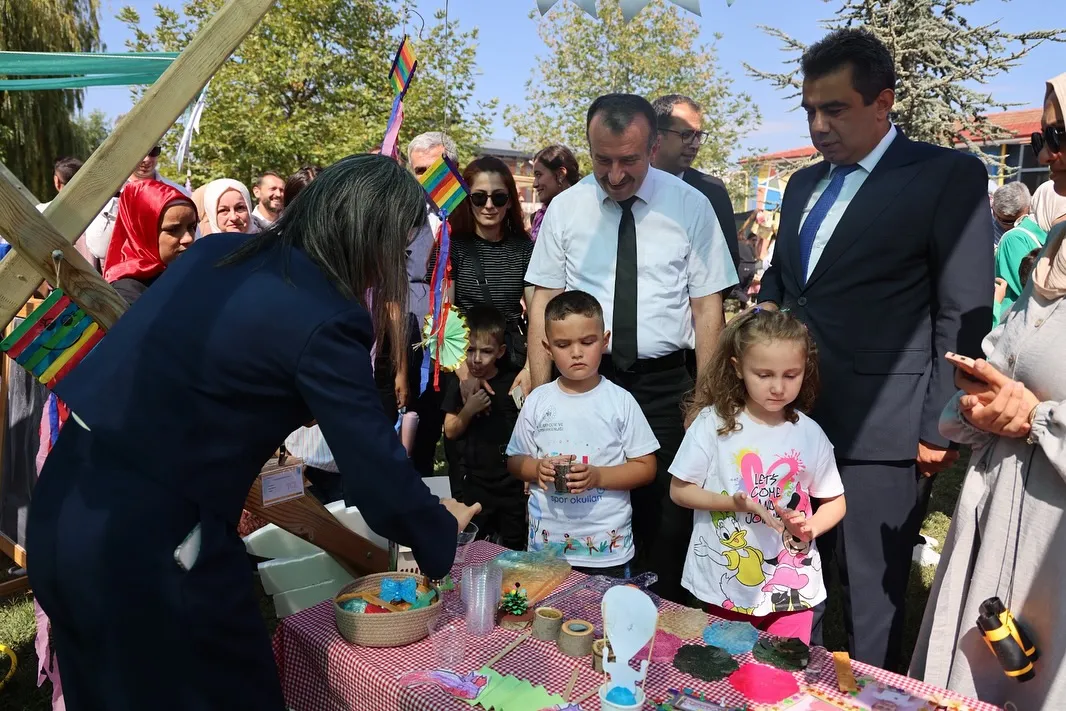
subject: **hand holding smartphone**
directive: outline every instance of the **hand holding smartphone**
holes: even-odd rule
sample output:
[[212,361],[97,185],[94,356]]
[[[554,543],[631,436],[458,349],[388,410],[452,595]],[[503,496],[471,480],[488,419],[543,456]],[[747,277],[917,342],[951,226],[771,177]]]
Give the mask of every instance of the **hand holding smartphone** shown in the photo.
[[971,380],[979,382],[987,382],[984,377],[979,374],[976,368],[976,364],[974,359],[950,352],[945,354],[945,359],[951,363],[965,376]]

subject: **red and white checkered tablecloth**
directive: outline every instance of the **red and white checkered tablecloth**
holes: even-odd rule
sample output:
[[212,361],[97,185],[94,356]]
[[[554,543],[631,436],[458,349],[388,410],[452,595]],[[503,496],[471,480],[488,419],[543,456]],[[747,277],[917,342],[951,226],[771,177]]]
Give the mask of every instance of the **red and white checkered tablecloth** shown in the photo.
[[[331,601],[327,601],[280,621],[272,642],[287,705],[293,711],[470,711],[470,706],[433,687],[402,687],[398,680],[405,672],[435,668],[435,657],[429,638],[403,648],[362,648],[345,642],[337,630]],[[553,644],[530,638],[493,667],[499,674],[515,676],[545,687],[549,693],[562,695],[576,664],[582,669],[573,696],[577,698],[600,684],[603,677],[592,669],[590,658],[575,660],[560,653]],[[705,694],[707,699],[742,706],[746,701],[725,680],[709,684],[675,670],[670,664],[652,664],[649,669],[645,685],[649,701],[660,701],[670,689],[690,688]],[[969,711],[997,711],[995,705],[962,699],[930,685],[857,662],[852,662],[855,676],[870,676],[921,697],[959,698]],[[466,634],[464,660],[457,671],[464,673],[478,669],[520,633],[498,629],[485,638]],[[488,542],[475,542],[469,546],[465,566],[491,560],[504,549]],[[837,695],[834,667],[829,659],[814,687]],[[598,711],[600,706],[596,695],[581,704],[584,711]],[[585,576],[573,571],[560,589],[579,583]],[[755,661],[749,653],[737,658],[739,664]],[[660,608],[665,611],[678,606],[665,600]],[[806,684],[803,673],[795,674],[802,688]]]

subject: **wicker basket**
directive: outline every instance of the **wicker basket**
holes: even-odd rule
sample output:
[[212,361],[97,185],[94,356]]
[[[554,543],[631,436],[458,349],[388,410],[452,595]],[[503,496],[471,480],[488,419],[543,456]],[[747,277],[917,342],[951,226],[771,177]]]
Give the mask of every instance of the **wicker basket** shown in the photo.
[[[365,576],[357,579],[339,591],[333,601],[337,627],[341,635],[349,642],[360,646],[377,648],[405,646],[424,639],[429,633],[429,626],[441,613],[439,595],[429,607],[413,610],[376,614],[354,613],[343,609],[336,601],[340,596],[355,592],[371,592],[378,594],[383,579],[402,577],[403,573],[390,572]],[[419,577],[418,584],[430,587],[430,581],[424,577]]]

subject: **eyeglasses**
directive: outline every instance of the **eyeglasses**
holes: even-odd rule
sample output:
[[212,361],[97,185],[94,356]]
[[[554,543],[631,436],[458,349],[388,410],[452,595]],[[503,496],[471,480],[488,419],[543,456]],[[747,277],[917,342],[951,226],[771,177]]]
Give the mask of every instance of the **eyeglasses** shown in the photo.
[[492,204],[498,208],[504,207],[508,202],[510,198],[509,193],[501,191],[493,192],[490,197],[488,193],[481,191],[470,193],[470,200],[474,206],[480,208],[485,207],[491,197]]
[[697,144],[701,144],[706,141],[709,136],[708,132],[702,131],[688,130],[680,131],[672,129],[658,129],[662,132],[672,133],[678,135],[684,143],[696,142]]
[[1035,132],[1031,134],[1031,147],[1035,155],[1039,155],[1046,144],[1050,152],[1055,153],[1060,152],[1066,143],[1066,128],[1062,128],[1055,126],[1048,126],[1041,132]]
[[161,152],[161,147],[157,145],[152,148],[147,155],[147,157],[156,158],[160,156]]

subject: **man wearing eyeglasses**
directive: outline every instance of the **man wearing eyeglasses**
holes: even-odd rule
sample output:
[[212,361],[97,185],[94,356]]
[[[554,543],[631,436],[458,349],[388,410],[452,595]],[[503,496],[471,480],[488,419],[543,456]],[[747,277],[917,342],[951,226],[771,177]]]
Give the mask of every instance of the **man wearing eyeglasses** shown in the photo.
[[733,205],[722,180],[702,172],[692,167],[702,145],[707,139],[709,134],[702,130],[702,107],[691,98],[680,94],[670,94],[655,99],[652,104],[656,114],[659,139],[658,147],[652,159],[653,167],[678,177],[704,194],[710,202],[722,229],[735,268],[739,266],[739,250]]
[[[105,259],[114,224],[117,217],[120,192],[108,201],[103,209],[85,231],[85,242],[89,249],[96,258],[101,260]],[[179,190],[184,194],[190,195],[186,188],[160,175],[157,168],[161,147],[156,144],[138,164],[128,179],[127,183],[152,179],[165,183]]]

